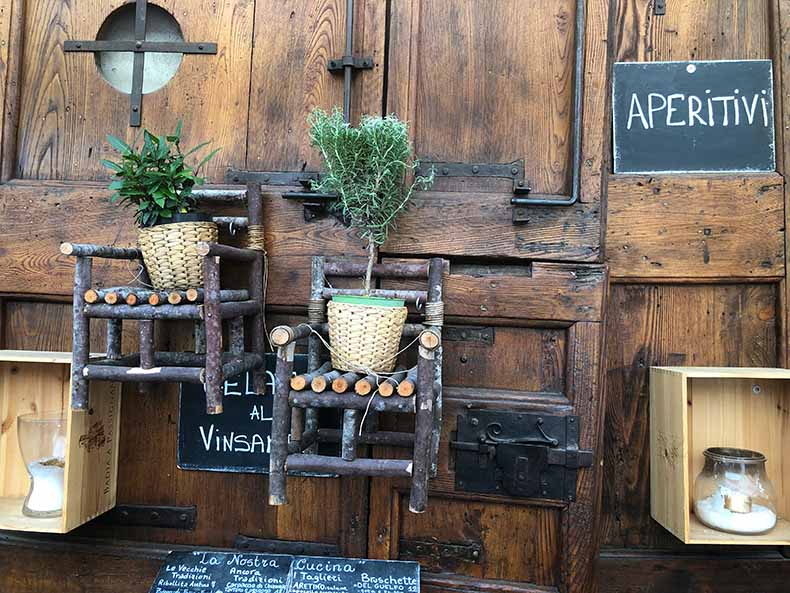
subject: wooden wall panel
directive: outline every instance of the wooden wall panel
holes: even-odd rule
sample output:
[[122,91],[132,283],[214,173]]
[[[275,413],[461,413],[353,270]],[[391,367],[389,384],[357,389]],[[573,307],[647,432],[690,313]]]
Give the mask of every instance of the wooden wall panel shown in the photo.
[[399,530],[399,539],[404,540],[452,542],[466,545],[476,542],[484,550],[480,563],[456,563],[449,565],[427,553],[412,559],[420,561],[422,569],[432,572],[450,571],[456,574],[480,578],[532,583],[545,586],[557,585],[560,577],[559,551],[561,546],[560,509],[542,507],[456,499],[431,498],[431,512],[417,515],[408,512],[408,495],[393,494],[400,507],[398,515],[403,522]]
[[[63,42],[68,39],[94,39],[104,19],[115,9],[124,4],[124,0],[43,0],[26,4],[24,31],[24,65],[20,81],[21,97],[17,161],[13,176],[38,179],[103,179],[108,176],[98,160],[115,154],[106,142],[106,134],[112,133],[131,142],[137,133],[137,129],[128,127],[129,97],[113,88],[100,77],[92,54],[62,52]],[[180,118],[184,120],[183,141],[185,148],[211,138],[223,150],[205,169],[213,181],[222,181],[227,166],[243,166],[245,155],[246,127],[242,114],[247,113],[253,24],[253,0],[207,3],[199,1],[163,0],[157,3],[179,21],[185,41],[212,41],[218,44],[217,55],[185,55],[176,76],[159,91],[146,95],[143,101],[143,125],[158,133],[172,132]]]
[[606,353],[607,385],[602,536],[605,544],[616,546],[684,546],[650,518],[648,408],[649,366],[663,365],[777,366],[778,285],[770,284],[732,285],[613,285],[607,323],[608,344]]
[[774,4],[773,0],[709,0],[705,2],[694,0],[668,0],[666,15],[660,16],[653,15],[653,0],[617,0],[612,35],[615,45],[615,61],[648,61],[739,59],[763,59],[771,57],[771,21]]
[[[575,3],[508,2],[492,12],[485,2],[454,2],[442,4],[412,0],[392,4],[388,108],[413,122],[417,155],[425,160],[508,162],[525,157],[528,177],[534,190],[553,193],[570,192],[571,148],[568,135],[574,116],[572,105],[573,88]],[[454,182],[454,189],[438,182],[432,191],[417,194],[397,233],[382,249],[387,254],[437,253],[445,255],[502,257],[541,260],[600,261],[600,200],[605,182],[608,140],[606,108],[608,93],[608,50],[606,29],[609,17],[609,2],[588,2],[587,10],[584,106],[580,203],[572,207],[528,207],[531,217],[526,224],[512,225],[511,190],[494,181]],[[523,31],[537,29],[544,35],[524,35]],[[491,60],[492,52],[503,53],[497,60]]]
[[614,277],[627,280],[656,278],[727,278],[784,277],[785,226],[784,221],[784,179],[778,174],[757,175],[677,176],[629,177],[615,176],[609,185],[606,242],[606,260]]
[[[345,51],[346,3],[342,0],[289,0],[285,2],[257,2],[255,12],[256,23],[250,93],[249,132],[247,151],[247,169],[277,171],[296,171],[321,168],[319,153],[310,146],[306,117],[314,107],[329,110],[343,103],[343,75],[330,73],[326,68],[330,60],[341,57]],[[362,55],[374,57],[374,69],[356,72],[352,90],[354,117],[361,113],[382,114],[386,4],[382,2],[356,3],[355,26],[355,49]]]
[[[395,27],[391,49],[392,70],[390,76],[394,91],[389,98],[389,108],[410,121],[416,152],[424,160],[459,162],[507,162],[526,157],[526,175],[535,190],[544,193],[558,193],[566,190],[572,162],[569,158],[573,83],[575,1],[571,0],[552,2],[529,2],[528,8],[519,0],[500,1],[495,10],[488,9],[487,3],[453,0],[440,3],[416,0],[394,3],[392,19]],[[406,60],[419,47],[419,58]]]

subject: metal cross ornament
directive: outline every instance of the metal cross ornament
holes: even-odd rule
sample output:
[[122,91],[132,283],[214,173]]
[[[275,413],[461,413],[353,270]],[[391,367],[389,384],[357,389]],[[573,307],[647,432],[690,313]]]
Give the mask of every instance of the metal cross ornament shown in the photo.
[[135,11],[134,40],[93,40],[79,41],[69,40],[64,43],[64,52],[134,52],[130,101],[130,126],[137,127],[141,125],[144,68],[145,53],[217,54],[217,44],[206,42],[180,42],[146,41],[147,12],[148,4],[147,0],[136,0]]

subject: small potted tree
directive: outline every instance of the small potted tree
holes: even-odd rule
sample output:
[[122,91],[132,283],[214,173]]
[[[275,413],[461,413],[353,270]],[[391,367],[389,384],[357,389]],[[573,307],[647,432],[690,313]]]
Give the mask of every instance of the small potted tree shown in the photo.
[[202,257],[197,254],[195,248],[198,241],[216,242],[219,230],[209,216],[195,211],[195,199],[192,193],[194,187],[205,182],[198,172],[220,149],[213,150],[193,168],[186,164],[186,159],[210,143],[204,142],[183,154],[180,146],[181,126],[180,121],[175,132],[167,136],[156,136],[145,129],[142,146],[138,149],[109,134],[108,141],[121,156],[120,161],[101,160],[102,164],[114,172],[114,179],[109,187],[115,191],[110,200],[136,209],[135,220],[138,226],[138,242],[153,286],[158,290],[191,288],[201,285],[203,280]]
[[403,300],[370,297],[372,270],[377,254],[377,247],[383,244],[395,226],[398,215],[404,211],[415,189],[427,189],[433,183],[433,172],[428,176],[415,175],[409,184],[406,178],[418,168],[408,137],[408,126],[393,115],[382,117],[363,116],[358,127],[347,124],[338,109],[328,114],[317,108],[308,117],[311,142],[321,151],[326,171],[314,185],[316,191],[336,193],[338,197],[334,205],[335,213],[356,230],[360,238],[367,243],[368,263],[363,286],[364,296],[335,296],[327,307],[333,367],[344,370],[371,372],[389,372],[393,369],[407,311]]

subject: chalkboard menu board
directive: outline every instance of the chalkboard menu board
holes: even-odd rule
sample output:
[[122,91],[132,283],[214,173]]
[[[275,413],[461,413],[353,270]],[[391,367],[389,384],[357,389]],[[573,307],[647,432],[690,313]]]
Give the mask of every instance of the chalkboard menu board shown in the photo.
[[[266,393],[261,395],[255,393],[251,373],[229,379],[224,383],[223,414],[206,415],[204,389],[202,385],[181,383],[179,421],[178,454],[178,467],[183,469],[246,473],[268,473],[274,379],[276,356],[270,353],[266,355]],[[294,370],[298,373],[306,372],[306,355],[295,355]]]
[[419,593],[419,564],[411,562],[257,554],[251,553],[180,552],[173,552],[168,557],[149,593],[281,593],[300,592],[344,593]]
[[739,60],[735,61],[655,62],[651,63],[615,63],[613,77],[614,173],[647,173],[750,172],[775,170],[774,98],[772,64],[771,60]]

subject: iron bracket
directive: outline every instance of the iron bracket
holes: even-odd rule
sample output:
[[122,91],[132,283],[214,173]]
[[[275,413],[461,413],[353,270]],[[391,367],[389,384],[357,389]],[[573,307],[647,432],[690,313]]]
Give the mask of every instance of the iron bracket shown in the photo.
[[194,530],[197,522],[197,506],[178,507],[128,504],[129,505],[118,505],[103,515],[98,521],[115,525],[153,527],[190,530]]
[[282,193],[283,199],[302,200],[304,220],[308,222],[326,216],[328,204],[337,198],[336,194],[311,191],[313,183],[320,181],[320,172],[314,171],[247,171],[235,169],[228,169],[225,178],[227,183],[247,183],[251,182],[269,186],[303,186],[303,191],[291,191]]
[[235,548],[249,552],[256,552],[272,554],[281,554],[303,556],[326,556],[337,557],[341,555],[338,545],[314,542],[294,541],[290,541],[274,539],[266,539],[250,537],[238,534],[234,542]]
[[327,67],[330,72],[342,72],[348,67],[354,70],[361,70],[372,69],[374,65],[372,56],[358,58],[348,55],[343,56],[329,61]]
[[494,341],[494,328],[490,327],[451,326],[444,326],[442,333],[443,340],[448,341],[461,341],[481,343],[485,345],[492,345]]
[[483,554],[481,545],[477,543],[447,543],[443,542],[400,539],[398,543],[398,559],[403,560],[423,561],[427,558],[433,559],[433,564],[441,566],[451,566],[456,563],[475,564],[481,564]]
[[456,489],[462,491],[501,494],[522,497],[570,502],[576,500],[576,484],[578,469],[591,466],[594,460],[593,451],[578,449],[580,417],[493,410],[469,410],[465,416],[458,416],[458,429],[450,447],[455,450],[455,467]]
[[469,163],[426,161],[421,161],[415,173],[419,175],[428,176],[432,169],[437,177],[478,177],[512,179],[513,183],[513,194],[518,195],[527,195],[530,190],[530,185],[525,176],[525,162],[523,158],[509,163]]

